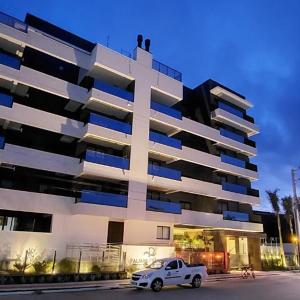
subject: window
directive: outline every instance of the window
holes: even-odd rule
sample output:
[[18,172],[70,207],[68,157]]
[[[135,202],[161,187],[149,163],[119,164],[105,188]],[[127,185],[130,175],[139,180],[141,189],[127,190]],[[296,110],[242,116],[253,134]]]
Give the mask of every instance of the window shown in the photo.
[[181,260],[178,260],[178,267],[181,268],[182,268],[183,265]]
[[168,240],[170,239],[170,227],[164,226],[158,226],[157,229],[157,239],[161,239]]
[[6,224],[6,218],[4,216],[0,216],[0,230],[4,230],[3,229]]
[[191,210],[191,203],[189,202],[184,201],[180,201],[181,207],[183,209],[187,210]]
[[174,260],[169,263],[168,264],[166,267],[166,270],[174,270],[178,268],[177,261],[178,260]]
[[218,211],[219,213],[223,213],[224,211],[228,211],[228,202],[223,201],[219,201],[218,204]]
[[0,231],[16,231],[39,232],[51,232],[52,215],[45,214],[39,213],[24,212],[18,211],[0,210]]
[[219,173],[220,182],[223,183],[227,182],[228,181],[228,177],[226,175],[220,174]]

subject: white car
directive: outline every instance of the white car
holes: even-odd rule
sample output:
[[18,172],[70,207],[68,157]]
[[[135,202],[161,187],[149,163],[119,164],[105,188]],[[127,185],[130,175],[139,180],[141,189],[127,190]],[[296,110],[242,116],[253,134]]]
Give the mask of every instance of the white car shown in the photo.
[[207,278],[207,269],[204,265],[200,264],[196,265],[189,265],[185,263],[182,259],[174,258],[167,258],[154,261],[151,265],[148,266],[145,270],[133,273],[130,284],[138,289],[144,289],[151,288],[153,291],[158,292],[162,289],[163,286],[174,285],[191,284],[193,288],[198,288],[201,286],[201,282]]

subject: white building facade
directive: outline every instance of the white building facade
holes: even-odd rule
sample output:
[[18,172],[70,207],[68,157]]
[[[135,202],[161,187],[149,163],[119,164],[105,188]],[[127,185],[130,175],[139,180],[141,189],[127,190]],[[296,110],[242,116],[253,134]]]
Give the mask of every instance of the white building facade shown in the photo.
[[[252,207],[260,202],[258,192],[251,188],[251,181],[258,179],[257,168],[248,160],[256,154],[255,143],[248,138],[260,131],[245,111],[253,105],[242,96],[211,80],[192,90],[183,86],[180,73],[156,61],[150,52],[138,46],[131,58],[99,44],[94,44],[31,15],[23,22],[2,14],[0,21],[0,255],[11,257],[22,255],[25,250],[31,248],[56,249],[62,258],[69,245],[123,245],[123,251],[127,253],[126,264],[144,263],[147,257],[158,257],[172,255],[190,232],[223,232],[228,241],[222,249],[215,240],[213,251],[223,251],[233,255],[240,254],[244,239],[253,238],[264,229],[252,214]],[[247,255],[251,252],[249,243],[247,247]]]

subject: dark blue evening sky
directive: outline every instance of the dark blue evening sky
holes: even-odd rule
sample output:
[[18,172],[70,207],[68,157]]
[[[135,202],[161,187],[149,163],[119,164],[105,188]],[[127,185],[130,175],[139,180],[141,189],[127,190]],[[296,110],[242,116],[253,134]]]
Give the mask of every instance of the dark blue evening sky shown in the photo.
[[185,86],[195,87],[210,77],[246,96],[255,106],[248,114],[253,116],[260,127],[262,133],[254,139],[257,141],[259,156],[252,161],[259,166],[260,180],[252,185],[260,189],[263,209],[270,209],[265,196],[265,190],[279,188],[282,196],[291,193],[290,174],[291,167],[300,165],[300,152],[299,145],[300,123],[299,87],[300,69],[300,1],[242,0],[223,0],[173,1],[151,0],[101,1],[53,0],[49,1],[37,0],[0,0],[0,10],[23,20],[27,11],[94,42],[105,44],[109,35],[109,45],[118,50],[122,49],[131,50],[136,46],[136,34],[141,33],[152,40],[151,50],[156,59],[169,65],[182,72]]

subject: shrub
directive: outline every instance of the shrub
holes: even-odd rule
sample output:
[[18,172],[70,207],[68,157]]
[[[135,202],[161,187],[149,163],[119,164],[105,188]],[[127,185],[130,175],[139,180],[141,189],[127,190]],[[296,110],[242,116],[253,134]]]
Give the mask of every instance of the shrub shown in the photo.
[[48,265],[48,263],[44,260],[42,261],[38,261],[34,262],[32,266],[33,266],[34,270],[37,274],[41,274],[46,273]]
[[58,272],[61,273],[74,273],[76,272],[76,268],[77,264],[75,262],[68,258],[64,258],[58,263],[57,268],[58,266]]
[[95,264],[95,265],[92,266],[91,271],[94,273],[100,273],[101,271],[101,267],[100,266]]
[[18,271],[16,272],[24,273],[26,269],[31,265],[26,263],[15,262],[17,263],[14,263],[13,267],[14,265],[14,268]]

